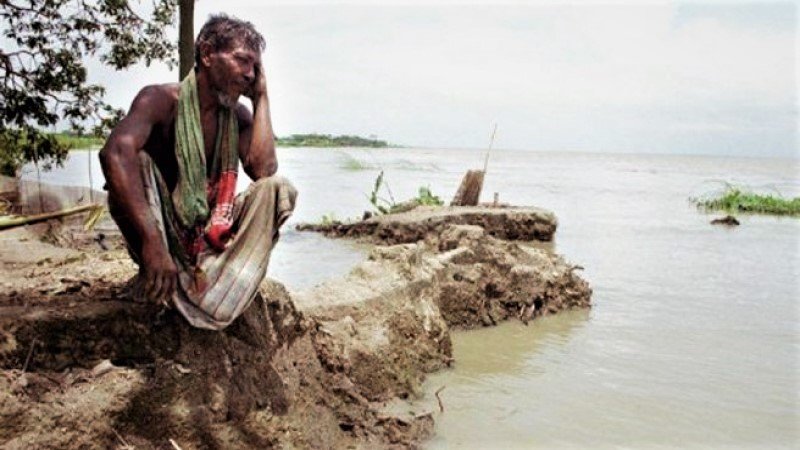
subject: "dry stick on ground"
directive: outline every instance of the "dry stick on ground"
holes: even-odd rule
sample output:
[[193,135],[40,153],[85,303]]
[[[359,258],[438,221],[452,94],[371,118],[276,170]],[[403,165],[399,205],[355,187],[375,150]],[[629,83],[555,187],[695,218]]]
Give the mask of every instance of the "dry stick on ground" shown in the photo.
[[40,222],[52,219],[59,218],[101,208],[103,208],[102,205],[96,204],[90,204],[47,213],[38,214],[27,216],[23,216],[7,218],[0,218],[0,230],[3,230],[16,227]]
[[37,342],[37,338],[34,338],[31,343],[31,345],[25,361],[22,368],[22,374],[20,374],[20,378],[26,371],[28,366],[34,350],[34,348]]
[[444,413],[444,406],[442,401],[439,395],[445,388],[446,386],[442,385],[444,386],[440,387],[436,392],[435,390],[435,396],[438,402],[439,408],[440,408],[440,412]]
[[134,450],[135,448],[128,443],[116,430],[112,428],[112,431],[120,442],[123,444],[122,449],[127,450]]

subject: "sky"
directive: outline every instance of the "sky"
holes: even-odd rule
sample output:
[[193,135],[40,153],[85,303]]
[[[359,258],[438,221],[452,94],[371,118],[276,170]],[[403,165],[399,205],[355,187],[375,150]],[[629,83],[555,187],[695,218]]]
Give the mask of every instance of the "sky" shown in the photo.
[[[798,2],[662,2],[526,1],[500,5],[478,2],[282,2],[262,0],[197,1],[194,26],[197,32],[211,13],[224,12],[252,22],[266,37],[265,65],[275,134],[313,133],[372,135],[395,144],[430,147],[486,148],[494,122],[498,125],[495,147],[539,151],[700,154],[800,158],[798,143],[798,45]],[[160,64],[147,68],[141,65],[120,73],[92,62],[89,77],[107,86],[107,101],[126,110],[140,86],[177,80],[177,73]]]

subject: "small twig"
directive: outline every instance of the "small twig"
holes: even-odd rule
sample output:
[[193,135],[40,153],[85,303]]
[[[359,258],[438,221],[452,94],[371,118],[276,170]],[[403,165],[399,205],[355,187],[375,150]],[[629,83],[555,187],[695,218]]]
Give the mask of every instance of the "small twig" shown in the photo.
[[33,352],[38,339],[34,338],[31,343],[31,345],[25,361],[22,369],[22,373],[23,375],[26,371],[33,353]]
[[89,201],[90,203],[94,203],[93,194],[93,188],[92,165],[92,150],[88,150],[88,159],[87,157],[88,165],[89,187]]
[[444,406],[442,401],[439,395],[445,388],[446,386],[442,385],[444,386],[441,387],[435,391],[435,396],[438,402],[439,408],[442,413],[444,412]]
[[169,439],[170,444],[172,445],[175,450],[182,450],[182,449],[173,439]]
[[488,149],[486,154],[483,169],[484,176],[485,175],[487,171],[489,158],[493,145],[497,129],[497,123],[495,123],[493,129],[493,130],[490,136],[490,141]]
[[123,448],[127,450],[134,450],[134,447],[129,444],[115,429],[111,428],[112,431],[120,442],[123,444]]
[[569,272],[571,273],[577,270],[584,270],[584,267],[579,265],[574,265],[569,267]]

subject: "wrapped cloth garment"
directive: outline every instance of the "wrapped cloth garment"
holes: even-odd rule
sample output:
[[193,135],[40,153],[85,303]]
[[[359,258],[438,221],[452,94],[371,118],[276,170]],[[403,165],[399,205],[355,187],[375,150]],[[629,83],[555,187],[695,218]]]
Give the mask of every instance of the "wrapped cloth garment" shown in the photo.
[[[271,251],[279,236],[279,228],[291,214],[295,205],[297,192],[289,181],[278,175],[254,181],[246,191],[236,196],[233,204],[231,233],[222,252],[211,245],[204,245],[198,252],[191,265],[174,255],[179,271],[179,282],[171,302],[194,327],[214,330],[223,329],[231,323],[249,306],[266,274]],[[174,248],[181,245],[180,240],[170,238],[170,228],[176,225],[169,223],[169,198],[165,201],[161,177],[155,165],[146,153],[140,151],[140,167],[147,201],[165,244],[173,255],[185,253],[187,249]],[[141,259],[131,251],[132,256],[137,262]]]

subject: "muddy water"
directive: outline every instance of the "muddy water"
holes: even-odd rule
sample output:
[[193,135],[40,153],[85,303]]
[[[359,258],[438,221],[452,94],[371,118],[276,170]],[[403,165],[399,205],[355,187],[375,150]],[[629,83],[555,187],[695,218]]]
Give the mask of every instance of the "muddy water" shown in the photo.
[[[594,288],[594,309],[535,321],[528,328],[516,323],[455,335],[455,369],[432,376],[426,385],[427,397],[413,407],[437,409],[432,393],[441,386],[446,413],[437,415],[436,437],[427,444],[430,449],[446,448],[615,447],[797,447],[800,443],[800,219],[741,216],[742,226],[732,229],[709,226],[710,216],[696,212],[686,199],[720,190],[723,180],[767,192],[800,195],[798,161],[672,156],[595,155],[496,151],[492,153],[483,199],[498,191],[502,202],[537,205],[553,210],[560,219],[554,249],[586,268],[585,275]],[[466,169],[481,167],[484,155],[478,151],[419,149],[380,150],[280,149],[280,172],[292,179],[302,194],[292,222],[317,220],[326,215],[342,218],[357,216],[370,207],[367,197],[378,172],[384,169],[391,193],[398,201],[413,196],[421,185],[449,199]],[[341,241],[329,241],[287,228],[273,257],[269,274],[297,290],[345,272],[362,257],[363,250]],[[44,177],[63,184],[87,184],[86,155],[75,154],[65,169]],[[95,163],[94,185],[102,185],[102,177]]]

